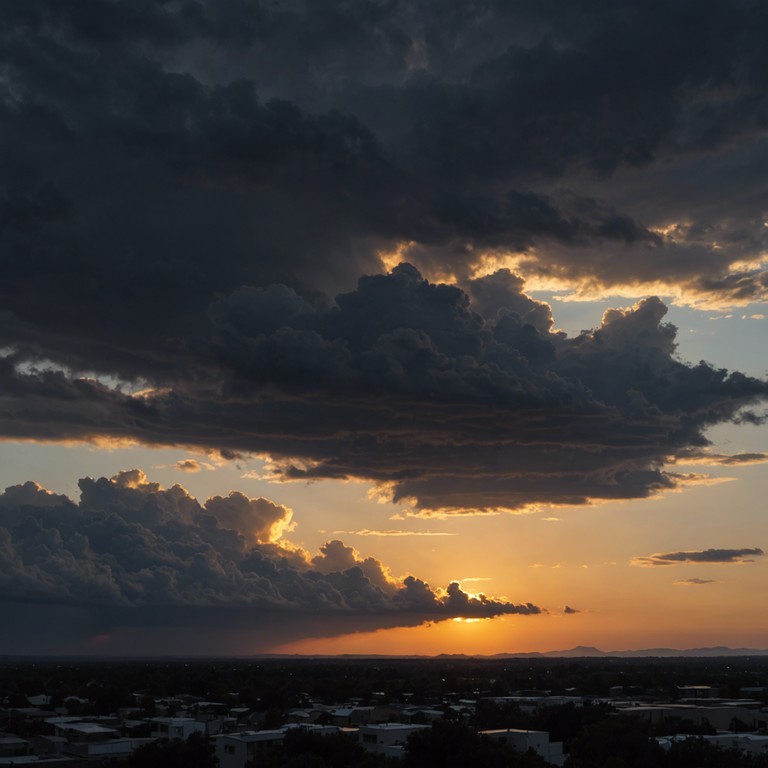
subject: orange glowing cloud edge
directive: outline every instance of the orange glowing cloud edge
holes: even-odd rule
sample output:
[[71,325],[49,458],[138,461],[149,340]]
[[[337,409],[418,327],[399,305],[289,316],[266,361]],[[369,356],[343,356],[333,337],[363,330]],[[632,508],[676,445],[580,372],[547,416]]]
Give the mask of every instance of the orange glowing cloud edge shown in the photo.
[[[524,251],[488,250],[476,253],[468,263],[464,275],[421,262],[412,250],[419,245],[414,241],[405,241],[388,250],[383,249],[376,252],[384,271],[388,272],[412,257],[425,278],[437,283],[460,284],[465,280],[473,280],[491,275],[502,269],[508,269],[524,278],[526,293],[541,292],[555,293],[554,299],[560,302],[595,302],[619,298],[635,300],[654,295],[663,297],[678,305],[701,311],[720,311],[747,306],[768,298],[768,291],[764,295],[739,298],[719,295],[699,290],[690,282],[667,280],[614,282],[602,281],[597,277],[575,275],[564,267],[552,263],[542,268],[539,249],[532,247]],[[768,264],[763,258],[731,262],[726,276],[735,276],[766,268]],[[653,230],[662,233],[666,230]]]

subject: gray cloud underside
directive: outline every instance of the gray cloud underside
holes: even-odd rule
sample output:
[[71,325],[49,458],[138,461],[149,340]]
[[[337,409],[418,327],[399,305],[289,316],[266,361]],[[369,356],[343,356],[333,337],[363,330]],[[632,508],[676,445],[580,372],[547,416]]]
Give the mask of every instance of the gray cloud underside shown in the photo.
[[[260,610],[247,608],[212,606],[143,606],[125,607],[89,604],[66,604],[46,602],[4,602],[0,599],[0,610],[8,623],[0,635],[0,653],[13,655],[172,656],[197,655],[202,656],[247,655],[277,651],[284,644],[315,638],[329,638],[347,634],[420,626],[424,618],[412,612],[381,614],[341,613],[337,614]],[[441,617],[429,617],[432,622]]]
[[704,448],[706,428],[727,420],[759,420],[759,416],[743,409],[768,395],[767,383],[706,365],[686,365],[675,358],[675,327],[662,322],[666,309],[658,299],[646,299],[633,308],[606,312],[600,329],[571,338],[553,331],[549,307],[524,295],[520,279],[505,271],[467,285],[493,320],[474,313],[468,295],[454,286],[429,284],[412,266],[402,265],[389,274],[361,278],[357,290],[337,296],[336,302],[305,298],[286,286],[243,288],[211,304],[209,333],[194,350],[178,352],[179,371],[156,379],[165,388],[133,396],[92,380],[73,379],[64,372],[32,370],[22,349],[0,362],[0,429],[6,436],[45,439],[132,438],[152,444],[181,444],[217,449],[230,456],[238,452],[270,453],[276,474],[284,479],[361,478],[388,486],[394,501],[411,500],[424,510],[519,508],[531,503],[581,504],[591,499],[642,498],[687,482],[691,477],[661,470],[668,457]]
[[18,604],[16,611],[29,611],[31,606],[77,613],[106,632],[109,627],[165,628],[208,625],[248,631],[262,630],[264,637],[324,635],[386,627],[416,625],[425,620],[465,616],[486,618],[508,614],[539,614],[543,610],[535,605],[468,595],[454,582],[443,591],[434,591],[425,581],[410,575],[400,582],[391,578],[382,564],[372,557],[363,558],[339,540],[329,541],[313,559],[279,542],[281,526],[290,521],[290,510],[265,499],[248,499],[235,491],[227,497],[212,497],[203,506],[178,485],[166,490],[136,471],[121,473],[111,480],[80,480],[81,497],[78,503],[45,491],[32,482],[8,488],[0,497],[0,602]]
[[[759,548],[727,549],[712,548],[702,551],[683,551],[664,553],[658,553],[646,556],[633,558],[632,564],[644,566],[661,566],[683,564],[721,564],[753,562],[755,557],[761,557],[765,552]],[[693,583],[701,583],[695,580],[687,580]]]

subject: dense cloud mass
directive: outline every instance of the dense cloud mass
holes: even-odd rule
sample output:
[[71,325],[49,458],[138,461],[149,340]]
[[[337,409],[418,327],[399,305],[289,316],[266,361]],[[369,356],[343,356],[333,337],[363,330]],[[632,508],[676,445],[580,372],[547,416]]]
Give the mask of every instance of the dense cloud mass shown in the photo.
[[[530,603],[519,604],[466,594],[456,582],[439,591],[414,576],[396,580],[378,559],[362,556],[338,540],[329,541],[314,558],[279,537],[291,522],[292,510],[263,498],[250,499],[238,493],[212,498],[201,504],[178,485],[165,489],[150,481],[137,469],[108,478],[80,480],[80,502],[51,494],[32,482],[8,488],[0,497],[0,603],[34,603],[89,610],[108,626],[113,614],[128,626],[148,622],[164,626],[163,612],[168,611],[167,626],[189,622],[221,621],[257,624],[268,616],[345,617],[371,627],[406,625],[452,617],[490,617],[508,614],[540,614],[542,609]],[[311,632],[311,621],[303,631]]]
[[[65,372],[27,370],[9,355],[1,372],[6,394],[0,426],[8,436],[87,439],[95,435],[160,444],[186,444],[218,449],[225,455],[256,451],[272,455],[272,471],[282,479],[362,478],[374,482],[395,501],[408,501],[426,511],[521,509],[533,503],[580,504],[593,499],[639,498],[699,480],[701,476],[664,472],[662,465],[679,451],[687,456],[706,445],[705,428],[726,420],[759,418],[743,408],[768,395],[767,383],[700,364],[692,367],[675,359],[675,328],[662,322],[667,308],[656,298],[645,299],[629,309],[607,311],[599,329],[571,338],[552,330],[549,307],[524,295],[520,281],[506,271],[468,284],[495,313],[493,320],[474,313],[468,294],[455,286],[429,283],[413,266],[402,264],[387,275],[363,277],[355,291],[338,295],[334,303],[305,297],[285,285],[242,288],[210,304],[210,332],[198,357],[199,377],[164,375],[165,387],[130,394],[89,379],[69,379]],[[232,499],[227,514],[241,514]]]
[[[754,558],[764,555],[764,551],[759,548],[725,549],[712,548],[702,551],[683,551],[664,553],[658,553],[646,556],[633,558],[632,564],[642,566],[662,566],[684,564],[712,564],[747,563],[754,562]],[[700,580],[686,580],[691,583],[707,583]]]
[[[665,305],[655,297],[606,313],[599,328],[570,339],[555,331],[549,306],[526,295],[526,286],[556,285],[580,294],[670,295],[675,300],[708,306],[763,302],[767,297],[765,180],[768,168],[767,10],[753,0],[569,2],[301,2],[263,4],[255,0],[109,0],[76,4],[6,0],[0,9],[0,349],[0,435],[43,440],[128,440],[270,456],[275,474],[284,479],[361,478],[427,513],[525,508],[534,503],[579,504],[595,499],[643,498],[699,479],[662,469],[679,455],[703,455],[706,429],[725,420],[760,420],[748,409],[768,394],[766,382],[675,359],[675,329],[663,322]],[[232,525],[247,515],[263,520],[251,540],[280,536],[270,510],[232,497],[218,501],[220,514]]]

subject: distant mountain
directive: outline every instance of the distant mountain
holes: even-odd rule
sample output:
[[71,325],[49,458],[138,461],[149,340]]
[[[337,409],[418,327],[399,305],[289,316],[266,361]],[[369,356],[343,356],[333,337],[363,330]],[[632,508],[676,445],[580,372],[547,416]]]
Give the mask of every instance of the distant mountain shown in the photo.
[[515,653],[508,653],[496,654],[491,658],[528,658],[532,657],[545,658],[559,657],[564,658],[649,657],[715,657],[748,656],[761,656],[768,655],[768,649],[742,648],[732,648],[724,646],[685,649],[663,648],[654,648],[635,650],[603,651],[595,647],[587,646],[578,646],[572,649],[543,652]]
[[[492,660],[536,658],[540,659],[559,658],[649,658],[656,657],[677,658],[681,657],[696,658],[768,656],[768,649],[744,648],[733,648],[725,646],[706,647],[685,649],[663,648],[654,648],[634,650],[605,651],[592,646],[577,646],[570,649],[541,652],[502,653],[491,655],[458,653],[454,654],[444,653],[433,656],[421,654],[261,654],[225,657],[210,656],[144,656],[98,657],[98,662],[115,662],[134,661],[138,658],[161,661],[171,661],[188,660],[192,661],[217,660],[283,659],[288,660],[313,659],[334,659],[355,661],[396,659],[437,660],[483,659]],[[94,661],[94,656],[34,656],[0,655],[0,662],[24,660],[49,661],[66,659],[72,661]]]

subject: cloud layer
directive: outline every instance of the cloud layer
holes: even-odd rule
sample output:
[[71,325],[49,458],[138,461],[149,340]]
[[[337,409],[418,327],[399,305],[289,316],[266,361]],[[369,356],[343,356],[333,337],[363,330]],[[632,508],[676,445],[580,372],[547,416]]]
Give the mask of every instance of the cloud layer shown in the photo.
[[9,488],[0,497],[0,599],[3,603],[36,604],[88,611],[107,629],[117,621],[130,627],[148,623],[157,627],[205,623],[206,612],[212,620],[233,625],[258,623],[259,617],[280,624],[280,616],[327,617],[325,632],[332,631],[333,621],[342,616],[346,630],[353,629],[355,617],[363,627],[388,626],[417,624],[428,619],[542,613],[542,609],[530,603],[517,604],[464,593],[456,582],[438,591],[419,578],[395,579],[377,559],[360,556],[354,549],[337,540],[329,541],[314,558],[280,538],[291,525],[292,510],[263,498],[250,499],[236,492],[199,503],[178,485],[165,489],[148,480],[139,469],[120,473],[110,480],[85,478],[80,481],[81,498],[77,503],[50,493],[31,482]]
[[572,3],[432,2],[284,3],[232,0],[89,3],[76,11],[59,2],[11,0],[0,7],[0,268],[0,434],[9,439],[138,441],[269,456],[280,479],[360,478],[427,513],[477,512],[650,496],[700,479],[663,470],[666,461],[704,449],[706,429],[728,420],[760,421],[750,408],[768,394],[766,382],[675,358],[675,333],[658,298],[607,312],[598,328],[570,339],[554,331],[550,307],[527,296],[524,287],[551,285],[582,296],[619,292],[637,298],[657,293],[704,306],[747,304],[766,300],[766,189],[768,112],[765,45],[768,13],[752,1],[664,3],[630,0],[574,8]]
[[[300,1],[273,6],[253,0],[170,0],[159,6],[119,0],[71,11],[52,0],[41,0],[32,10],[16,0],[2,8],[2,216],[4,262],[15,262],[2,295],[21,332],[42,326],[62,342],[87,332],[90,343],[81,353],[101,351],[129,363],[125,341],[148,343],[145,327],[161,327],[168,338],[202,319],[210,293],[273,282],[338,289],[378,265],[378,252],[408,245],[408,258],[428,273],[472,277],[489,259],[512,254],[530,278],[560,280],[586,291],[627,287],[643,295],[659,285],[702,301],[741,303],[766,297],[764,184],[766,164],[766,12],[750,0],[663,3],[629,0],[574,9],[562,0],[537,4],[372,2],[334,6]],[[48,299],[32,308],[19,290],[44,271],[57,279],[35,288]],[[62,292],[67,294],[69,315],[52,324]]]
[[[737,564],[754,562],[754,558],[762,556],[765,552],[759,548],[725,549],[712,548],[701,551],[683,551],[663,553],[658,553],[646,556],[633,558],[631,564],[641,566],[662,566],[686,564]],[[688,580],[688,583],[708,583],[703,580]]]

